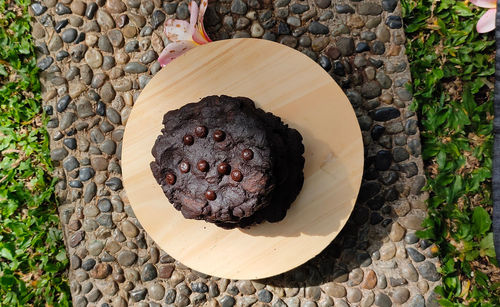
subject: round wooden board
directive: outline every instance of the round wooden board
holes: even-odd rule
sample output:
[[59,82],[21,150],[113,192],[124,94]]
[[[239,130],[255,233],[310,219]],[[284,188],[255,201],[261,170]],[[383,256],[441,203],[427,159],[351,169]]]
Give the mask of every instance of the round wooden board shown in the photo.
[[[213,276],[235,279],[259,279],[279,274],[297,267],[321,252],[339,233],[349,217],[357,197],[363,170],[363,145],[359,125],[350,103],[338,85],[319,65],[300,52],[273,42],[257,39],[233,39],[210,43],[193,49],[158,72],[141,93],[128,119],[123,142],[122,163],[124,186],[135,215],[148,234],[170,255],[188,267]],[[265,223],[246,229],[225,230],[204,221],[188,220],[170,204],[152,175],[149,164],[153,160],[151,149],[162,127],[162,119],[165,112],[214,94],[218,95],[245,96],[254,100],[258,106],[277,115],[303,135],[305,148],[305,181],[301,193],[288,211],[285,219],[277,223]]]

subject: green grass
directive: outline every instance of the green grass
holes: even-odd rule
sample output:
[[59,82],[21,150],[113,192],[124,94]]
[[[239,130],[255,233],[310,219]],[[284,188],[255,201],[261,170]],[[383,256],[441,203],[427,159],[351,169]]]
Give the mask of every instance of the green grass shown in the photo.
[[440,303],[444,306],[500,306],[499,291],[500,270],[496,265],[491,226],[492,201],[491,196],[493,93],[495,53],[494,34],[477,34],[475,27],[478,19],[484,11],[464,1],[446,0],[439,1],[419,0],[403,0],[402,4],[408,38],[407,49],[413,79],[414,107],[420,114],[423,143],[423,156],[426,166],[430,196],[428,203],[430,216],[425,222],[426,229],[418,233],[421,237],[431,239],[438,245],[442,264],[443,284],[438,290],[442,297]]
[[41,90],[34,52],[33,41],[30,34],[31,27],[27,9],[29,1],[22,0],[10,1],[0,0],[0,161],[0,306],[69,306],[70,297],[66,274],[68,262],[57,215],[57,206],[54,194],[54,181],[50,175],[52,168],[49,155],[49,137],[44,127],[45,119],[42,114],[41,103]]

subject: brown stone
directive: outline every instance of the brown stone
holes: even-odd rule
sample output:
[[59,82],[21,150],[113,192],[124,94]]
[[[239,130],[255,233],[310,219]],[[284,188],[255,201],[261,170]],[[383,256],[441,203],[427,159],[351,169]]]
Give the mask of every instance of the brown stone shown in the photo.
[[405,230],[398,222],[394,222],[391,227],[391,231],[389,235],[391,241],[396,242],[401,240],[405,234]]
[[362,28],[364,25],[365,24],[363,20],[360,16],[356,15],[353,15],[348,19],[347,24],[350,28]]
[[99,279],[103,279],[107,277],[111,272],[111,268],[109,264],[103,263],[99,263],[94,267],[90,273],[90,276],[93,278]]
[[329,42],[329,38],[327,37],[315,37],[317,38],[313,38],[311,47],[313,51],[317,51],[317,52],[322,50],[327,46]]
[[81,226],[81,222],[80,221],[76,219],[71,219],[73,220],[70,220],[68,224],[67,223],[68,228],[74,231],[79,230]]
[[372,270],[368,270],[365,275],[364,282],[363,280],[362,287],[365,289],[372,289],[376,286],[377,282],[377,278],[376,273]]
[[132,38],[136,36],[137,32],[137,31],[136,27],[129,25],[128,25],[124,27],[122,31],[123,35],[128,38]]
[[383,93],[379,98],[379,101],[382,103],[387,104],[391,104],[393,99],[392,95],[391,95],[387,93]]
[[86,8],[86,3],[83,2],[79,0],[76,0],[72,2],[70,7],[72,12],[78,15],[83,16]]
[[392,56],[397,56],[399,55],[401,50],[401,46],[397,45],[392,45],[392,43],[387,53],[387,55]]
[[106,158],[99,156],[92,156],[91,160],[91,164],[93,168],[97,171],[102,171],[107,170],[108,165],[108,161]]
[[127,8],[125,4],[120,0],[108,0],[106,4],[107,9],[112,13],[119,13],[124,12]]
[[329,46],[326,51],[326,55],[332,59],[334,59],[334,60],[340,57],[340,50],[333,46]]
[[124,26],[128,24],[129,20],[128,16],[125,14],[123,14],[116,17],[115,21],[117,25],[119,28],[123,28]]
[[168,265],[163,265],[159,266],[158,271],[158,276],[161,278],[167,279],[171,277],[172,273],[173,272],[175,268],[174,265],[170,264],[166,264]]
[[323,289],[326,294],[330,296],[338,298],[345,297],[346,295],[346,290],[344,286],[337,284],[333,282],[326,283],[328,284],[323,285]]
[[154,51],[158,54],[160,54],[164,47],[163,38],[162,40],[161,36],[156,33],[153,33],[151,43],[152,46]]
[[128,13],[130,23],[131,23],[137,27],[140,28],[144,27],[146,23],[146,19],[143,16],[131,13],[129,15]]
[[85,232],[83,231],[79,231],[75,233],[70,237],[69,243],[70,247],[75,247],[83,240],[85,236]]

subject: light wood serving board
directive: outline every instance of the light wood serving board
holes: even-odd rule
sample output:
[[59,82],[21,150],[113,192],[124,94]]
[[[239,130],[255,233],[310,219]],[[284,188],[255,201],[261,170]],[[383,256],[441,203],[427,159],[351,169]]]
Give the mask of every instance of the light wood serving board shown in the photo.
[[[212,43],[194,48],[165,67],[150,81],[136,102],[128,120],[123,141],[122,166],[125,190],[135,214],[146,231],[167,253],[188,267],[213,276],[235,279],[258,279],[272,276],[295,268],[321,252],[338,235],[351,213],[359,190],[363,169],[363,147],[360,129],[350,102],[336,83],[321,67],[305,55],[293,49],[270,41],[255,39],[232,39]],[[305,148],[305,182],[301,192],[281,222],[260,224],[247,229],[225,230],[206,222],[186,219],[170,204],[152,175],[149,164],[153,159],[151,149],[162,127],[162,118],[166,112],[213,94],[250,97],[260,108],[274,113],[303,135]]]

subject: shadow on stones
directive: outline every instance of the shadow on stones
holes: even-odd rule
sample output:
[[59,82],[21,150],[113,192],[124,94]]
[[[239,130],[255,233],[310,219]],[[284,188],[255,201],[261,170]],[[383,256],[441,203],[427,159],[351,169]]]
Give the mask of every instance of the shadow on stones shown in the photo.
[[[365,162],[362,186],[355,206],[347,222],[335,239],[317,256],[296,268],[276,276],[260,280],[261,283],[285,288],[317,286],[330,282],[347,282],[349,273],[356,268],[369,266],[372,261],[371,255],[381,247],[383,239],[387,237],[392,220],[383,218],[377,211],[382,211],[386,216],[391,210],[390,206],[384,206],[386,201],[382,196],[383,192],[379,184],[372,181],[373,160],[368,153],[368,149],[365,145]],[[217,1],[209,6],[205,18],[205,23],[209,36],[215,40],[222,40],[234,37],[243,37],[237,32],[224,28],[222,18],[216,11],[215,7],[221,3]],[[297,229],[289,228],[285,233],[281,227],[268,228],[256,227],[247,231],[258,236],[297,236],[301,233],[320,235],[331,233],[332,229],[338,229],[339,221],[332,221],[330,227],[319,229],[312,228]],[[272,2],[259,1],[261,10],[272,9]],[[296,127],[305,137],[312,137],[303,127]],[[265,29],[275,33],[277,25]],[[345,92],[346,87],[336,79]],[[346,173],[346,170],[338,169],[338,172]],[[287,217],[280,223],[287,223]]]

